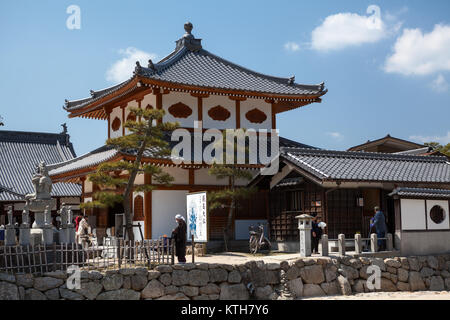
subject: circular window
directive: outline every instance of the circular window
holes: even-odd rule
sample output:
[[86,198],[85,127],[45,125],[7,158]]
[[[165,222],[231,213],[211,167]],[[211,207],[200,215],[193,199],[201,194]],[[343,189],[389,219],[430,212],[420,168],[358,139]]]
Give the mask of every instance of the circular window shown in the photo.
[[433,222],[437,224],[439,224],[443,222],[445,218],[445,213],[444,209],[440,206],[438,205],[436,205],[432,207],[430,211],[430,217]]
[[111,127],[113,131],[116,131],[120,129],[121,123],[120,119],[118,117],[114,117],[116,118],[112,121],[112,123]]

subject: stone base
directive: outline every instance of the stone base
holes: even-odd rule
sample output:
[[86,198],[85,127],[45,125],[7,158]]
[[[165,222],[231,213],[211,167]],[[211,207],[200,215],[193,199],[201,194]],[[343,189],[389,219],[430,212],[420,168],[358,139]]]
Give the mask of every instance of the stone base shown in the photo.
[[13,228],[15,227],[9,227],[7,226],[5,230],[5,245],[8,246],[15,246],[16,244],[16,235],[15,237],[16,230]]
[[[43,239],[42,232],[36,232],[37,231],[41,231],[43,230],[31,230],[30,233],[30,245],[33,246],[42,245],[43,243]],[[34,232],[32,231],[36,231]]]
[[46,245],[50,245],[53,244],[53,235],[54,231],[53,231],[52,227],[45,227],[43,230],[43,241]]
[[30,243],[30,228],[26,227],[21,227],[19,231],[20,232],[19,237],[19,244],[23,246],[29,245]]

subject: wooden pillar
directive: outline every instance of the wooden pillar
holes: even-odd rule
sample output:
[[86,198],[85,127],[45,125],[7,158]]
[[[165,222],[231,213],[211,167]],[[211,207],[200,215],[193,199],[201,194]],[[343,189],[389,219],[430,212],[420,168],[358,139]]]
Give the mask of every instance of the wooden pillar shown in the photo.
[[124,125],[126,121],[125,116],[125,109],[126,105],[123,105],[121,106],[122,110],[122,135],[125,136],[125,129]]
[[274,104],[272,103],[271,113],[272,117],[272,129],[276,129],[276,116]]
[[[155,88],[153,91],[153,93],[156,97],[156,109],[160,110],[161,108],[162,110],[162,93],[160,88]],[[162,123],[162,120],[164,119],[160,119],[159,118],[158,123]]]
[[[151,239],[152,237],[152,191],[149,191],[144,193],[144,235],[145,239]],[[145,174],[144,177],[144,184],[151,184],[151,175],[149,174]]]
[[190,186],[194,186],[195,184],[195,169],[188,169],[189,171],[189,184]]

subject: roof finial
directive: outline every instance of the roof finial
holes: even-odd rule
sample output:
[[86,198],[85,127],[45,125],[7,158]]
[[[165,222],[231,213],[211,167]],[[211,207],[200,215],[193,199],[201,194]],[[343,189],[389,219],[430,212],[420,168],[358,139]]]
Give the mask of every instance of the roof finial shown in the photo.
[[66,134],[67,132],[67,127],[66,123],[61,124],[62,128],[63,126],[63,132],[62,130],[61,134]]
[[153,69],[151,70],[155,70],[155,67],[151,59],[149,59],[148,62],[148,68]]
[[187,22],[184,24],[184,28],[187,34],[191,34],[193,27],[192,23],[191,22]]
[[290,85],[294,84],[295,80],[295,75],[291,77],[290,77],[288,81],[289,86]]

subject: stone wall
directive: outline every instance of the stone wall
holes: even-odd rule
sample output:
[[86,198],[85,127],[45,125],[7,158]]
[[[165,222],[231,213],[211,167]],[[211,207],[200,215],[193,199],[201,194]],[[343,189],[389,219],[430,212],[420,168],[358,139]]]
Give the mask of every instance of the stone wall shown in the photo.
[[450,254],[436,256],[400,257],[382,259],[365,257],[355,258],[348,257],[334,258],[325,257],[317,258],[302,258],[294,261],[277,263],[265,263],[261,261],[251,261],[241,265],[211,264],[202,263],[178,265],[159,265],[153,271],[145,268],[125,269],[103,273],[96,271],[82,271],[81,276],[81,289],[69,290],[66,285],[67,274],[60,271],[46,273],[42,275],[20,274],[13,275],[0,273],[0,300],[87,300],[137,300],[141,299],[206,300],[290,299],[313,296],[336,295],[369,292],[366,283],[368,277],[367,268],[371,265],[379,266],[381,273],[381,291],[450,290]]

